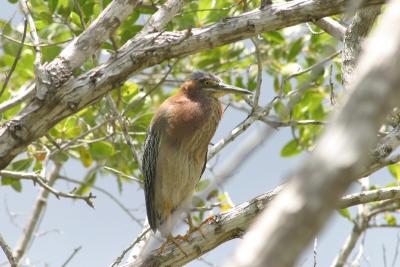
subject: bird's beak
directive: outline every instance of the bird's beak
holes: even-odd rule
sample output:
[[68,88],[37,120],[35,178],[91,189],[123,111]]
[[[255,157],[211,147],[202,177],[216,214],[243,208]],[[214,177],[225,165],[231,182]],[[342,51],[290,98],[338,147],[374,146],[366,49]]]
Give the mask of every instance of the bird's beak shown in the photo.
[[216,90],[219,93],[224,95],[230,93],[237,94],[250,95],[254,93],[248,90],[231,85],[220,82],[217,87]]

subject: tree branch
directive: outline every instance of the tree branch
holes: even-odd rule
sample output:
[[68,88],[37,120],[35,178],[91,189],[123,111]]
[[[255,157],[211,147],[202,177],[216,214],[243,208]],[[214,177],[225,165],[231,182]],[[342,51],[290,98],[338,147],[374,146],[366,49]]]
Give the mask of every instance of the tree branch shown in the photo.
[[[15,69],[20,58],[22,50],[23,50],[23,46],[21,43],[18,50],[12,65],[10,69],[7,74],[1,89],[0,92],[0,97],[1,97],[5,90],[11,77],[11,76]],[[24,19],[24,26],[23,35],[21,41],[22,44],[25,40],[27,29],[28,20],[25,17]]]
[[65,198],[69,198],[73,199],[84,200],[90,207],[94,208],[94,203],[93,205],[92,199],[96,197],[90,193],[89,195],[85,196],[77,195],[72,193],[68,193],[60,192],[55,189],[51,186],[49,182],[45,182],[47,181],[37,173],[28,173],[20,172],[5,170],[0,170],[0,176],[5,177],[16,179],[32,180],[34,183],[38,183],[42,188],[50,192],[55,196],[58,198],[62,197]]
[[118,110],[116,105],[110,94],[109,93],[106,97],[107,101],[111,108],[111,110],[113,114],[117,119],[122,130],[122,131],[124,138],[130,149],[133,157],[138,165],[140,170],[142,170],[141,160],[141,157],[137,151],[137,148],[135,148],[133,141],[128,132],[129,132],[128,124],[127,124],[125,119],[123,118],[122,117]]
[[[259,217],[238,248],[237,253],[226,265],[232,267],[259,266],[284,267],[293,265],[299,255],[315,236],[330,216],[340,196],[361,173],[363,166],[367,165],[373,160],[368,151],[376,142],[376,134],[386,115],[390,112],[392,108],[399,105],[400,93],[398,89],[400,62],[396,59],[400,58],[400,29],[393,30],[393,25],[400,24],[400,16],[397,11],[400,7],[400,1],[394,0],[388,6],[379,26],[366,44],[364,53],[355,72],[350,94],[340,109],[331,120],[317,144],[315,149],[297,170],[281,193]],[[382,52],[383,44],[386,49]]]
[[380,12],[380,7],[367,7],[357,12],[353,19],[351,24],[348,27],[344,35],[344,45],[342,55],[342,79],[345,90],[349,86],[353,71],[355,67],[362,49],[363,40],[367,35],[371,28],[377,16]]
[[111,35],[128,16],[132,13],[139,1],[135,0],[113,0],[102,12],[92,24],[78,37],[68,44],[66,48],[62,51],[58,57],[46,66],[46,71],[50,74],[52,85],[56,88],[58,88],[71,77],[72,71],[78,68],[99,49],[100,45],[107,40],[108,40]]
[[[181,266],[191,261],[213,249],[223,243],[235,238],[241,237],[253,221],[256,216],[269,205],[270,201],[278,195],[282,191],[285,185],[278,187],[251,200],[236,206],[227,212],[216,215],[213,221],[203,226],[201,231],[205,236],[197,232],[192,234],[187,242],[180,243],[181,248],[189,255],[187,257],[173,244],[166,247],[162,253],[159,249],[151,251],[143,261],[135,261],[123,266],[125,267],[152,266]],[[361,204],[400,198],[400,187],[395,187],[376,190],[365,191],[358,193],[344,196],[338,203],[337,208],[342,209]]]
[[313,23],[315,24],[321,28],[323,30],[332,36],[341,41],[343,41],[344,36],[346,29],[344,26],[332,18],[327,17],[316,21],[316,22]]
[[[300,23],[339,13],[346,9],[347,1],[338,0],[332,1],[325,0],[317,1],[298,0],[285,3],[275,4],[263,10],[256,9],[238,16],[227,18],[220,22],[207,27],[177,32],[169,32],[148,34],[142,37],[130,40],[119,50],[115,56],[106,63],[70,81],[58,89],[50,101],[42,101],[34,100],[23,109],[17,116],[0,127],[0,170],[4,167],[31,142],[44,134],[59,121],[68,116],[97,101],[111,90],[117,87],[132,74],[161,62],[167,59],[185,56],[247,38],[266,31],[272,31]],[[384,0],[367,0],[365,4],[383,4]],[[84,49],[77,53],[74,58],[81,58],[77,55],[82,54],[90,54]],[[74,48],[71,52],[77,50],[76,42],[72,42]],[[59,58],[63,58],[64,51]],[[65,76],[60,74],[56,77]],[[102,33],[97,36],[106,35]]]
[[162,31],[165,27],[181,9],[183,5],[184,1],[182,0],[168,0],[152,15],[145,25],[141,32],[141,34],[147,34],[151,32],[158,32]]
[[0,103],[0,112],[3,112],[26,100],[30,98],[34,95],[35,86],[34,86],[33,82],[28,82],[28,85],[25,86],[25,85],[19,90],[16,96],[2,103]]
[[39,99],[43,99],[45,93],[47,92],[49,83],[47,73],[45,69],[42,65],[42,54],[39,46],[40,42],[35,23],[28,5],[28,0],[20,0],[20,5],[26,19],[29,23],[30,33],[34,48],[35,52],[34,71],[35,75],[36,95]]
[[[26,252],[29,243],[31,242],[35,229],[37,229],[40,219],[44,212],[49,194],[51,192],[44,188],[40,192],[38,196],[35,204],[31,214],[24,228],[23,233],[16,246],[14,253],[17,264],[20,264],[23,256]],[[56,180],[61,168],[61,164],[56,164],[55,167],[49,175],[47,184],[52,187]]]
[[5,241],[2,235],[0,233],[0,246],[2,249],[7,258],[10,265],[10,267],[17,267],[17,264],[11,249]]

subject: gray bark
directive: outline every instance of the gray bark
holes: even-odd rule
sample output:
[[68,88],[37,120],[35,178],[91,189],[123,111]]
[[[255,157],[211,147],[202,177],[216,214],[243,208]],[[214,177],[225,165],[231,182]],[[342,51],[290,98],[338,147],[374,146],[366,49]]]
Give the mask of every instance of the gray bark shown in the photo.
[[359,177],[363,167],[373,161],[369,151],[376,142],[376,133],[385,116],[395,106],[400,104],[400,92],[397,87],[400,82],[399,70],[400,66],[400,28],[392,26],[400,24],[400,0],[389,2],[380,24],[374,33],[366,43],[364,52],[354,73],[349,96],[328,125],[312,154],[306,159],[279,195],[270,204],[249,230],[244,239],[237,249],[235,255],[226,265],[232,267],[259,266],[282,267],[293,266],[299,255],[321,229],[331,214],[337,204],[339,198],[352,182]]

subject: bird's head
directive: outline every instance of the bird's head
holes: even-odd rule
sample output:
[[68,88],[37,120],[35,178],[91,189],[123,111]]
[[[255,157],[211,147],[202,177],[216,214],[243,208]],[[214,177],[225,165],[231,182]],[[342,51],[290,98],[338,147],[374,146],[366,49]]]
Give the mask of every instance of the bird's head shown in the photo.
[[218,98],[230,93],[247,95],[252,94],[252,92],[235,86],[224,83],[222,79],[213,74],[201,71],[197,71],[192,73],[188,80],[183,85],[183,89],[189,93],[207,95],[216,98]]

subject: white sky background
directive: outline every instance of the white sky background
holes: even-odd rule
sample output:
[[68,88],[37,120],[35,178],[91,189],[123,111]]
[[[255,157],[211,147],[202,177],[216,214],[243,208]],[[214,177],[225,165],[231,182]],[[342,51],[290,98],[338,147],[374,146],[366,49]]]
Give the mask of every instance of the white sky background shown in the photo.
[[[46,212],[38,232],[47,234],[36,238],[28,253],[29,258],[33,266],[61,266],[77,246],[83,247],[68,265],[70,267],[108,266],[135,238],[142,229],[134,222],[104,194],[94,190],[95,197],[95,209],[91,209],[82,201],[72,201],[68,199],[57,200],[52,194],[49,198]],[[281,128],[258,149],[235,173],[224,186],[235,204],[239,204],[271,189],[283,182],[286,176],[301,159],[302,157],[280,158],[280,149],[292,138],[288,128]],[[28,181],[23,181],[23,190],[21,194],[6,186],[0,186],[0,232],[11,247],[15,247],[35,201],[39,188]],[[318,236],[317,266],[329,266],[353,227],[347,220],[335,213],[322,234]],[[383,266],[383,245],[385,248],[388,267],[392,264],[398,230],[394,229],[372,229],[367,231],[365,253],[369,261],[361,260],[361,266]],[[136,184],[125,184],[122,194],[118,193],[117,184],[113,176],[104,176],[97,179],[96,185],[105,189],[116,196],[129,208],[138,209],[133,213],[140,219],[145,219],[144,193]],[[244,114],[228,108],[213,140],[213,143],[224,137],[232,129],[245,118]],[[239,239],[224,244],[205,255],[204,259],[219,266],[233,251]],[[224,149],[219,155],[219,166],[232,154],[239,145],[259,124],[255,123],[252,127]],[[78,161],[71,161],[62,169],[62,174],[79,180],[87,171]],[[10,20],[18,5],[11,5],[5,0],[0,0],[0,19]],[[264,76],[261,97],[262,105],[272,99],[272,80]],[[312,244],[299,261],[298,266],[313,266]],[[372,179],[371,184],[384,184],[391,180],[387,171],[382,171]],[[55,187],[60,190],[69,191],[74,186],[67,186],[64,181],[58,181]],[[16,214],[15,220],[19,226],[13,225],[7,211],[7,206],[11,212]],[[186,266],[196,267],[207,266],[204,262],[194,261]],[[13,25],[19,25],[23,19],[18,13],[13,20]],[[0,250],[0,263],[7,261],[4,255]],[[210,177],[209,173],[202,177]]]

